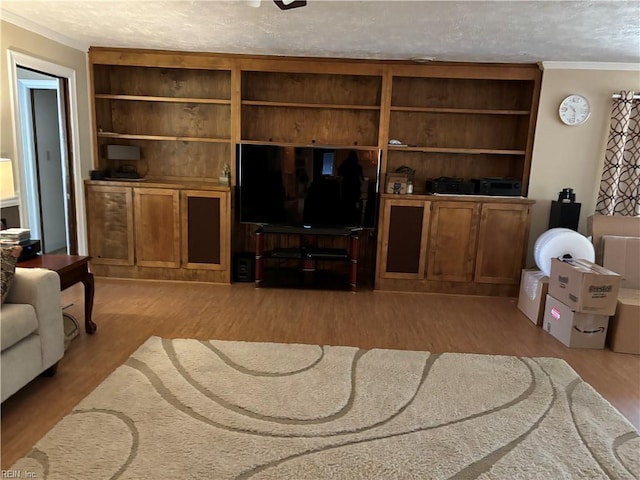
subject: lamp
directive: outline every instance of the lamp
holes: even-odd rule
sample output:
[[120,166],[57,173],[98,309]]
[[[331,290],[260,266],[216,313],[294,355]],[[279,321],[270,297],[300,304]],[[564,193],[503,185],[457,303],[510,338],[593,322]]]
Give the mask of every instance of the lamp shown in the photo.
[[15,190],[12,163],[11,159],[7,158],[0,158],[0,199],[1,207],[5,207],[14,206],[18,204]]

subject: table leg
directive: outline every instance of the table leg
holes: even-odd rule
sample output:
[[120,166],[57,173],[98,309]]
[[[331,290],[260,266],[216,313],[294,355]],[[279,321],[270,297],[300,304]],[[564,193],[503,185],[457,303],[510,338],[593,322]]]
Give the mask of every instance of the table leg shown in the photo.
[[87,272],[83,279],[80,281],[83,283],[85,291],[85,330],[87,334],[94,334],[97,329],[97,325],[91,320],[93,306],[94,294],[94,276],[91,272]]

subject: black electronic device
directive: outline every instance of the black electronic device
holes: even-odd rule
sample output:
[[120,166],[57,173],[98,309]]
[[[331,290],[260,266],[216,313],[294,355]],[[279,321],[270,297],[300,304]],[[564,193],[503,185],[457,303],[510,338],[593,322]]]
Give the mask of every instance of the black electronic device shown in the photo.
[[20,244],[22,248],[21,252],[17,261],[18,263],[37,257],[41,250],[41,244],[40,240],[36,239],[32,239]]
[[426,185],[426,192],[429,193],[452,194],[473,194],[475,191],[475,185],[469,181],[465,181],[460,178],[444,177],[440,177],[435,179],[427,180]]
[[471,180],[475,185],[475,193],[477,194],[495,196],[521,196],[522,185],[520,180],[512,178],[502,177],[488,177],[486,178]]
[[346,147],[290,147],[268,144],[239,144],[237,161],[239,212],[239,220],[243,223],[311,228],[376,228],[379,184],[380,149],[354,149]]
[[109,173],[108,179],[140,179],[141,177],[136,171],[130,170],[111,170]]

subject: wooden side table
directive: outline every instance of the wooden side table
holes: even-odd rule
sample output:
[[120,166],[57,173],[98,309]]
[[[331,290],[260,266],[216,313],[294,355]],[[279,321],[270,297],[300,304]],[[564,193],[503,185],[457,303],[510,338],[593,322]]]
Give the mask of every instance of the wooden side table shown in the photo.
[[45,268],[56,272],[60,276],[61,291],[79,282],[83,283],[85,291],[85,329],[86,333],[91,334],[95,333],[97,329],[97,325],[91,319],[94,295],[94,278],[92,273],[88,269],[88,263],[91,258],[90,256],[44,254],[16,264],[17,267],[26,268]]

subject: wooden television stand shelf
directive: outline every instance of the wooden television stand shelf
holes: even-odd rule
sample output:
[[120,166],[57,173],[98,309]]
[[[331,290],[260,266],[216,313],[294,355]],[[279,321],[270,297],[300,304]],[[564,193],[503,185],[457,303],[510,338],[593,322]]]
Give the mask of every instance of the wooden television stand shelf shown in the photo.
[[[259,227],[256,231],[256,263],[255,284],[256,288],[260,288],[264,285],[265,265],[265,258],[285,260],[299,260],[300,271],[314,273],[317,269],[317,261],[338,261],[349,262],[349,289],[355,293],[357,285],[357,275],[359,244],[359,234],[361,229],[347,228],[325,228],[269,225]],[[264,236],[268,234],[276,234],[299,235],[301,240],[298,248],[275,248],[265,252]],[[348,237],[348,244],[346,249],[336,248],[322,248],[318,246],[318,236]]]

